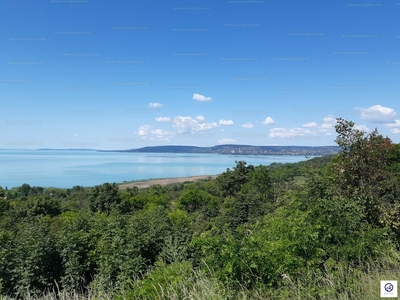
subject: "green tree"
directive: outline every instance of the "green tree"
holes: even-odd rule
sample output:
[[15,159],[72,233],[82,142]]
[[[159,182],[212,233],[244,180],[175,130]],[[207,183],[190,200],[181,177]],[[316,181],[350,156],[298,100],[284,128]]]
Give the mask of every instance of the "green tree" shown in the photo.
[[189,216],[185,211],[179,210],[174,210],[168,214],[169,233],[164,241],[164,245],[160,253],[160,257],[162,258],[165,263],[181,262],[187,259],[189,255],[188,250],[189,246],[193,233],[192,229],[191,220]]
[[5,244],[6,252],[11,250],[11,253],[2,253],[9,260],[6,265],[8,266],[9,277],[2,277],[5,290],[12,294],[21,296],[23,297],[30,293],[38,293],[55,288],[55,284],[59,281],[61,272],[61,260],[56,248],[54,236],[51,233],[51,224],[50,217],[37,218],[33,221],[25,221],[18,223],[13,233],[13,237]]
[[91,284],[93,288],[100,287],[105,290],[111,290],[114,288],[121,288],[125,286],[134,278],[139,276],[147,268],[153,265],[157,259],[165,243],[165,239],[168,235],[168,226],[166,213],[163,207],[155,205],[144,210],[139,211],[129,216],[120,214],[116,211],[107,216],[103,213],[99,213],[95,214],[91,231],[92,236],[91,241],[93,245],[93,249],[90,253],[90,259],[96,264],[95,269],[96,273]]
[[168,235],[170,231],[168,230],[169,226],[167,215],[167,212],[163,206],[157,205],[147,206],[147,209],[136,213],[129,218],[129,223],[127,227],[127,232],[131,245],[139,250],[141,257],[143,257],[148,264],[153,264],[156,260],[161,251],[164,244],[164,240]]
[[368,134],[355,128],[355,123],[338,118],[337,123],[335,127],[338,134],[336,141],[343,151],[334,159],[329,168],[328,174],[332,183],[333,193],[339,196],[344,197],[351,201],[355,201],[363,210],[366,220],[371,224],[378,225],[382,223],[382,203],[380,199],[388,192],[388,178],[393,175],[389,170],[390,165],[394,164],[392,152],[397,148],[391,142],[390,138],[385,138],[375,130]]
[[27,197],[31,189],[31,186],[28,184],[25,183],[23,184],[18,188],[18,192],[23,196]]
[[70,290],[81,290],[90,283],[94,274],[94,263],[90,259],[90,253],[94,250],[93,245],[91,242],[92,238],[91,229],[91,217],[88,213],[74,212],[65,212],[54,221],[53,230],[56,237],[56,246],[62,262],[62,272],[60,280],[61,286],[63,289]]
[[250,165],[246,167],[246,162],[242,161],[236,161],[236,167],[234,167],[234,170],[227,169],[227,171],[218,176],[216,180],[217,183],[222,192],[222,196],[225,197],[229,196],[233,196],[241,190],[242,186],[250,180],[249,173],[254,170],[254,166]]
[[10,204],[9,206],[9,201],[7,200],[3,200],[5,199],[0,198],[0,217],[2,217],[5,213],[6,212],[9,210]]
[[178,200],[178,208],[183,209],[188,212],[191,213],[201,210],[204,207],[208,206],[213,200],[213,196],[203,190],[201,190],[197,187],[193,188],[192,188],[185,190]]
[[141,255],[139,247],[131,241],[130,235],[127,224],[128,222],[127,217],[117,214],[112,214],[108,216],[102,213],[95,214],[91,231],[92,236],[91,243],[92,250],[89,255],[91,260],[95,265],[95,274],[91,286],[94,290],[112,291],[115,288],[121,288],[126,285],[129,279],[139,275],[139,272],[143,270],[145,266],[144,258]]
[[24,201],[14,201],[10,202],[10,214],[15,221],[25,218],[33,218],[39,216],[51,216],[51,217],[59,215],[61,212],[61,204],[59,200],[49,196],[41,195],[29,197]]
[[92,212],[103,212],[109,215],[112,210],[117,208],[120,203],[119,189],[116,183],[111,184],[109,183],[105,183],[101,185],[96,186],[90,191],[89,198],[89,207]]

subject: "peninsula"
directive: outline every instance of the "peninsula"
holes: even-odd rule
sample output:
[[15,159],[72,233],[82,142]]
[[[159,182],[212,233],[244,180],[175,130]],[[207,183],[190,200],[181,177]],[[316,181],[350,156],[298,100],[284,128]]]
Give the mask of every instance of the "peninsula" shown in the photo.
[[324,155],[335,154],[339,152],[339,146],[262,146],[242,145],[226,144],[224,145],[218,145],[210,147],[187,146],[175,145],[151,146],[134,149],[124,150],[100,150],[98,151],[113,152],[126,152],[149,153],[193,153],[214,154],[237,155],[311,155],[320,156]]

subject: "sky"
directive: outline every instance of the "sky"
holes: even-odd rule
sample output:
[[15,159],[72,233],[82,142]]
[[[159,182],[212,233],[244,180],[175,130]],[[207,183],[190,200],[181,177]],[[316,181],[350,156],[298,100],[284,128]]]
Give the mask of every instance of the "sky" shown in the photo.
[[325,0],[279,1],[257,0],[173,0],[169,1],[117,0],[113,1],[93,0],[0,0],[0,148],[25,149],[51,148],[128,149],[159,145],[181,145],[212,146],[221,144],[325,146],[335,145],[335,121],[339,117],[355,122],[357,128],[368,133],[376,128],[395,143],[400,143],[400,1]]

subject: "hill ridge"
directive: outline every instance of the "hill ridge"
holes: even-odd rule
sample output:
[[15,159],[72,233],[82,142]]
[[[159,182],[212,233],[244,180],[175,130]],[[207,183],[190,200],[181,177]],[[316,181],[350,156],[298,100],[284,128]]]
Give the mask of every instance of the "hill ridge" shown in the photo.
[[177,145],[148,146],[134,149],[122,150],[102,150],[100,151],[113,152],[126,152],[149,153],[193,153],[216,154],[246,155],[325,155],[338,153],[340,150],[338,146],[264,146],[242,145],[224,144],[222,145],[217,145],[209,147]]

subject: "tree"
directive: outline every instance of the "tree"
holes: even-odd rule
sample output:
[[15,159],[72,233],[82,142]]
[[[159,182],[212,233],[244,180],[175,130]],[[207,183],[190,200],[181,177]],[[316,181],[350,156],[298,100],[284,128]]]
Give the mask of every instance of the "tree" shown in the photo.
[[90,254],[94,247],[91,241],[92,236],[91,231],[91,218],[88,213],[74,212],[65,212],[56,219],[53,226],[54,234],[56,237],[56,246],[62,262],[62,271],[60,283],[62,288],[68,290],[80,290],[91,281],[94,274],[94,267],[95,263],[91,261]]
[[120,202],[119,191],[118,185],[115,183],[112,184],[108,183],[103,184],[95,187],[90,191],[89,198],[89,207],[92,212],[103,212],[109,214],[113,209],[117,208]]
[[137,276],[144,266],[144,260],[140,253],[139,248],[128,240],[130,239],[127,227],[127,218],[119,214],[112,214],[108,216],[99,213],[94,216],[92,231],[91,247],[95,248],[88,254],[95,266],[95,274],[91,286],[94,289],[110,290],[116,287],[126,284],[130,278]]
[[255,167],[253,171],[250,173],[251,175],[250,185],[254,186],[262,196],[263,197],[267,198],[271,196],[272,192],[272,181],[270,175],[269,169],[265,166],[260,165],[260,166]]
[[23,184],[18,188],[18,192],[23,196],[27,197],[31,189],[31,186],[28,184],[25,183]]
[[236,166],[233,171],[228,168],[227,171],[218,176],[216,180],[222,191],[223,197],[233,196],[241,190],[242,186],[250,180],[249,173],[254,170],[254,166],[250,165],[246,168],[246,162],[242,161],[236,161]]
[[382,211],[382,207],[379,199],[385,195],[385,186],[387,187],[387,180],[390,175],[389,167],[393,162],[393,151],[397,148],[392,144],[390,139],[379,134],[376,129],[368,134],[355,128],[355,123],[339,118],[335,127],[338,134],[336,141],[343,151],[335,158],[330,166],[329,174],[333,184],[334,193],[355,202],[362,207],[366,218],[369,223],[377,225],[381,224]]
[[6,252],[1,253],[9,260],[7,262],[9,277],[3,277],[5,290],[15,295],[16,294],[25,298],[29,293],[33,294],[38,293],[55,288],[55,284],[59,281],[61,272],[61,261],[55,246],[55,240],[50,230],[51,226],[50,217],[46,217],[38,218],[32,221],[25,221],[18,223],[11,238],[5,245]]
[[167,263],[180,262],[186,260],[188,255],[188,247],[192,237],[191,221],[188,214],[184,211],[180,210],[174,210],[168,214],[168,220],[169,228],[170,232],[164,241],[164,245],[160,254],[160,256],[166,264]]
[[10,206],[8,200],[5,200],[0,198],[0,217],[2,217],[4,213],[8,211]]
[[200,190],[197,188],[193,189],[191,189],[185,190],[183,194],[181,196],[178,201],[178,207],[185,210],[190,213],[194,212],[200,209],[204,206],[207,205],[207,198],[208,194],[204,191]]
[[16,221],[26,218],[30,218],[31,219],[40,216],[51,216],[51,217],[59,215],[61,212],[61,205],[60,201],[49,196],[41,195],[36,196],[32,196],[23,201],[19,200],[10,202],[10,216]]

